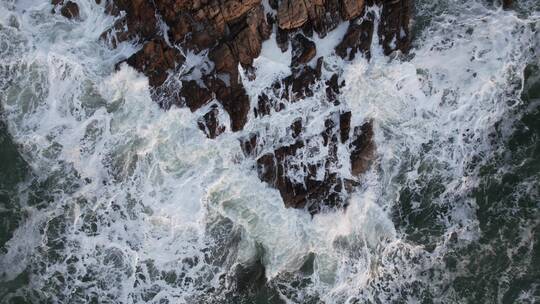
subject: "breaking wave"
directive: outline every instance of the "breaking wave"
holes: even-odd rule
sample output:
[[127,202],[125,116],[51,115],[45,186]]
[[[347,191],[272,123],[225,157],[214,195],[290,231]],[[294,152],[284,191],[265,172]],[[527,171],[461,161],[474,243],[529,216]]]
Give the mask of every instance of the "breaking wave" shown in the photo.
[[[242,132],[228,132],[211,141],[197,127],[198,115],[182,107],[164,111],[152,100],[147,79],[125,64],[115,71],[113,64],[137,51],[137,46],[126,43],[111,51],[98,36],[114,22],[95,1],[78,1],[82,20],[72,21],[51,14],[48,1],[2,1],[0,5],[0,103],[7,136],[19,155],[21,177],[0,207],[8,229],[0,251],[0,297],[7,303],[22,302],[99,303],[460,303],[532,303],[540,299],[538,258],[540,254],[539,189],[539,89],[540,9],[535,1],[518,1],[515,11],[508,11],[486,1],[419,1],[416,5],[413,48],[410,54],[386,57],[376,42],[371,48],[372,59],[358,58],[348,63],[331,53],[345,31],[341,26],[317,43],[320,50],[326,50],[323,78],[338,72],[346,84],[339,97],[342,108],[353,111],[356,125],[373,119],[377,152],[376,162],[357,187],[346,210],[311,215],[304,211],[285,207],[278,191],[258,180],[255,161],[244,157],[237,139],[254,131],[275,136],[299,116],[309,118],[308,135],[320,133],[330,109],[322,100],[323,89],[280,112],[260,119],[250,119]],[[289,74],[287,58],[271,39],[264,43],[261,57],[255,60],[256,80],[243,79],[248,94],[253,97],[279,77]]]

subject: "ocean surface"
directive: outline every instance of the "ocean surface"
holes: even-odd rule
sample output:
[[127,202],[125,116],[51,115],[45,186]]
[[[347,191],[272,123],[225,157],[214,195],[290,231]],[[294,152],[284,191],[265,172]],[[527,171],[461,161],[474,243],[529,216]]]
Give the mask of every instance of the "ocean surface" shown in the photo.
[[[353,194],[348,209],[311,216],[303,210],[285,208],[279,192],[259,180],[253,159],[243,157],[238,138],[253,131],[274,134],[300,114],[313,117],[310,128],[317,134],[329,112],[317,97],[322,91],[264,119],[250,119],[243,132],[226,132],[212,141],[197,128],[198,114],[179,107],[164,112],[151,98],[147,79],[125,64],[115,71],[114,64],[135,52],[140,47],[126,42],[111,50],[98,37],[115,22],[94,0],[78,0],[82,18],[74,22],[53,14],[48,0],[0,0],[0,303],[540,303],[540,0],[517,0],[512,10],[503,10],[497,1],[463,0],[417,0],[415,6],[413,47],[409,55],[385,57],[378,43],[372,44],[372,59],[357,58],[349,63],[331,54],[345,28],[341,26],[317,43],[327,62],[326,73],[339,73],[346,83],[339,98],[357,122],[373,118],[378,157]],[[255,62],[257,78],[243,80],[251,97],[288,72],[289,53],[281,53],[273,40],[264,43],[262,55]],[[188,63],[197,63],[197,55],[187,54]]]

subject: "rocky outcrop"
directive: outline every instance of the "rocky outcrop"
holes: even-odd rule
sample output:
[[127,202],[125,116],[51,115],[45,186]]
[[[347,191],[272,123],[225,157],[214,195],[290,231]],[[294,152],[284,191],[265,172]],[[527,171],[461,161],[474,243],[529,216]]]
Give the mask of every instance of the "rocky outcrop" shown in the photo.
[[350,60],[353,60],[358,52],[364,55],[365,57],[370,58],[371,56],[370,50],[372,42],[374,26],[374,17],[372,13],[368,13],[356,22],[351,22],[341,42],[335,47],[336,54],[343,58]]
[[155,87],[162,85],[168,77],[168,71],[174,69],[177,64],[182,64],[185,59],[176,48],[168,46],[164,40],[160,38],[156,38],[146,43],[141,50],[134,54],[126,60],[127,63],[144,74],[148,77],[150,86]]
[[316,56],[316,48],[315,43],[307,38],[301,34],[297,34],[292,40],[291,45],[292,43],[292,60],[291,65],[296,66],[307,63]]
[[198,124],[199,128],[206,134],[208,138],[213,139],[222,134],[225,130],[225,126],[221,125],[219,121],[219,112],[218,107],[214,105],[204,116],[199,119]]
[[[320,134],[313,136],[303,136],[302,119],[295,120],[289,129],[291,143],[280,146],[271,153],[259,155],[260,151],[264,151],[264,142],[259,140],[257,135],[253,134],[242,141],[242,149],[247,156],[256,158],[257,170],[260,179],[278,190],[286,206],[305,209],[314,214],[325,210],[340,207],[346,207],[350,191],[358,182],[358,177],[368,169],[373,159],[375,146],[373,140],[372,122],[368,122],[361,126],[354,128],[353,134],[349,134],[351,129],[350,124],[351,112],[331,114],[325,121],[325,130]],[[350,152],[350,160],[338,158],[338,149],[343,149]],[[343,168],[351,167],[349,174],[343,174]]]
[[299,1],[291,0],[283,0],[279,5],[277,18],[278,20],[278,26],[282,29],[289,30],[298,28],[305,24],[308,20],[308,11],[304,0]]
[[[262,138],[259,133],[241,134],[240,144],[247,158],[256,163],[260,179],[278,190],[287,206],[306,209],[313,214],[326,209],[346,206],[349,192],[357,184],[362,173],[368,170],[375,154],[373,121],[351,126],[352,113],[343,106],[339,96],[345,84],[337,72],[323,76],[325,58],[318,51],[314,35],[322,38],[343,22],[348,22],[349,26],[342,40],[335,48],[335,53],[346,60],[351,60],[360,55],[369,59],[374,34],[376,30],[385,55],[397,51],[407,52],[410,46],[409,27],[412,0],[268,0],[269,9],[261,0],[103,0],[97,0],[107,13],[118,17],[116,22],[101,38],[112,47],[128,40],[141,44],[140,50],[124,61],[148,77],[154,99],[166,109],[173,105],[188,108],[199,116],[197,123],[202,132],[212,139],[227,131],[236,132],[243,130],[250,116],[259,119],[282,111],[291,105],[317,93],[321,103],[333,112],[324,122],[324,131],[315,134],[306,130],[307,118],[299,117],[286,127],[285,138]],[[243,69],[248,78],[255,77],[253,62],[261,53],[263,42],[271,37],[272,32],[279,47],[284,51],[291,48],[291,74],[270,84],[251,102],[243,86],[239,69]],[[78,18],[78,7],[62,0],[52,0],[56,11],[69,18]],[[191,54],[198,54],[202,61],[195,64],[188,59]],[[230,124],[224,125],[223,115],[228,115]],[[378,13],[381,20],[376,28],[374,20]]]
[[410,47],[410,32],[409,27],[412,1],[408,0],[385,0],[383,2],[380,25],[379,24],[378,33],[380,38],[380,42],[383,47],[385,55],[388,55],[396,50],[400,50],[404,52],[408,51]]

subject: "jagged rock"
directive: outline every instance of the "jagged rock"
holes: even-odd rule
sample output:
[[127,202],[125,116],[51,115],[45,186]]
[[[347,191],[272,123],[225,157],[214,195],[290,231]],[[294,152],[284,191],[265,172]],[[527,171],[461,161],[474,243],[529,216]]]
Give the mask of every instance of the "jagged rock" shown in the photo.
[[221,4],[221,12],[226,23],[227,22],[239,18],[257,5],[261,4],[261,0],[246,0],[240,1],[231,0],[225,1]]
[[311,30],[315,30],[321,37],[325,36],[326,34],[327,27],[325,23],[325,17],[326,13],[323,0],[305,0],[305,2],[308,14],[309,22],[307,22]]
[[339,118],[340,132],[340,139],[341,143],[344,143],[349,140],[350,132],[350,127],[351,117],[352,115],[350,111],[346,111],[348,112],[341,113]]
[[253,30],[249,27],[247,27],[237,35],[233,41],[234,52],[237,56],[239,62],[245,65],[251,65],[254,58],[256,58],[260,55],[262,43],[262,40],[257,30],[258,29]]
[[[295,120],[291,126],[291,138],[298,139],[292,144],[284,145],[271,152],[257,157],[257,168],[260,179],[278,190],[287,207],[300,208],[306,208],[312,215],[326,208],[346,207],[348,195],[357,181],[341,176],[339,169],[342,165],[342,160],[337,157],[337,151],[339,143],[348,143],[351,151],[351,162],[352,174],[356,175],[367,170],[373,157],[373,134],[370,122],[356,128],[353,138],[349,141],[351,111],[340,114],[334,113],[325,120],[325,129],[320,135],[301,139],[302,125],[301,119]],[[320,154],[319,137],[322,137],[324,147],[328,149],[325,157],[321,160]],[[255,141],[246,141],[242,145],[252,147]],[[251,152],[245,155],[254,155]],[[254,151],[251,147],[249,151]]]
[[232,84],[227,84],[219,78],[216,77],[206,78],[207,86],[215,94],[216,98],[222,105],[229,115],[231,122],[231,130],[234,132],[242,130],[247,121],[247,117],[250,109],[249,97],[247,95],[243,86],[239,84],[234,85]]
[[217,106],[212,106],[210,110],[198,121],[198,125],[201,130],[206,134],[208,138],[213,139],[221,134],[225,131],[226,127],[220,124],[218,119],[219,113]]
[[329,102],[333,102],[335,105],[339,105],[338,95],[340,94],[340,88],[341,88],[346,84],[343,80],[340,84],[339,82],[339,78],[337,74],[333,74],[329,80],[325,83],[327,87],[326,88],[326,92],[327,98]]
[[215,68],[216,72],[221,73],[226,73],[230,75],[237,75],[238,71],[238,62],[235,57],[229,45],[227,44],[223,44],[213,49],[209,54],[209,58],[215,63]]
[[297,118],[292,124],[290,128],[292,137],[295,138],[297,138],[300,134],[302,131],[302,120],[301,118]]
[[350,151],[351,170],[353,175],[358,176],[363,173],[369,168],[374,157],[375,147],[373,136],[373,124],[370,120],[361,126],[355,127],[354,131],[353,140],[350,145]]
[[262,94],[258,96],[258,101],[257,106],[254,110],[254,113],[255,117],[262,117],[270,114],[272,107],[272,103],[270,99],[267,94],[263,93]]
[[63,16],[69,19],[78,18],[79,18],[79,8],[77,4],[71,1],[69,1],[63,5],[60,11]]
[[112,12],[118,14],[116,11],[125,11],[125,22],[127,30],[127,35],[122,35],[131,38],[139,37],[142,41],[152,39],[157,35],[157,22],[155,8],[152,1],[144,0],[112,0],[113,2],[110,9]]
[[189,107],[192,112],[195,111],[204,105],[212,99],[211,92],[206,88],[202,87],[194,80],[190,80],[188,81],[182,81],[181,96],[183,96],[185,100],[186,105]]
[[503,7],[504,9],[508,9],[512,7],[513,3],[513,0],[505,0],[501,1],[503,2]]
[[361,19],[361,23],[351,22],[343,39],[335,48],[336,54],[343,58],[347,58],[349,60],[353,60],[357,52],[360,52],[369,59],[371,57],[370,50],[373,34],[374,27],[372,14],[368,14],[366,17]]
[[308,12],[305,4],[303,0],[282,0],[279,5],[277,17],[278,19],[278,26],[282,29],[293,29],[301,27],[308,19]]
[[410,31],[409,27],[411,10],[411,0],[395,0],[391,1],[384,1],[381,16],[381,20],[379,25],[378,32],[380,38],[380,42],[383,47],[385,55],[388,55],[394,51],[399,50],[405,53],[408,52],[410,45]]
[[249,98],[246,93],[243,87],[234,87],[224,90],[227,91],[227,97],[219,98],[223,106],[228,113],[231,119],[231,130],[234,132],[242,130],[247,121],[247,117],[250,109],[250,105]]
[[306,97],[313,96],[313,92],[311,88],[318,78],[316,70],[308,66],[303,66],[299,71],[293,71],[293,74],[283,79],[285,87],[284,94],[285,92],[284,98],[291,102],[295,102]]
[[282,52],[286,52],[288,50],[289,42],[289,32],[278,27],[276,34],[276,42]]
[[350,20],[359,16],[362,12],[364,8],[364,0],[342,0],[342,16],[344,20]]
[[240,139],[241,148],[243,152],[246,157],[251,157],[256,155],[257,154],[258,138],[259,138],[257,133],[250,133],[247,137],[243,138]]
[[[61,15],[69,19],[79,18],[79,9],[78,5],[74,2],[73,1],[69,1],[65,2],[64,0],[51,0],[51,4],[56,7],[57,6],[61,5],[60,11]],[[55,9],[53,9],[52,13],[55,13]]]
[[146,43],[141,50],[134,54],[126,60],[127,63],[144,74],[149,78],[149,84],[154,87],[160,86],[168,78],[168,71],[175,68],[176,64],[183,64],[184,58],[177,49],[169,47],[164,40],[157,38]]
[[[264,138],[255,132],[240,138],[240,145],[245,156],[256,161],[260,179],[278,190],[288,207],[306,208],[312,215],[325,209],[346,206],[349,193],[359,180],[359,176],[369,168],[375,155],[373,123],[369,121],[359,126],[351,126],[352,115],[350,111],[338,110],[340,91],[344,84],[336,73],[315,87],[316,82],[323,79],[323,57],[318,58],[316,66],[309,64],[317,54],[316,44],[310,39],[316,32],[321,38],[344,21],[349,21],[349,27],[344,37],[335,50],[339,56],[351,60],[360,52],[368,58],[374,30],[374,13],[365,13],[366,0],[268,0],[268,4],[277,12],[264,12],[262,0],[106,0],[103,4],[107,12],[118,17],[116,24],[104,34],[114,47],[119,42],[131,39],[143,44],[143,48],[128,59],[127,63],[148,76],[155,96],[162,107],[168,108],[172,102],[165,101],[168,95],[177,106],[187,106],[194,112],[211,102],[215,102],[197,122],[200,129],[210,138],[214,138],[225,131],[226,127],[219,122],[220,111],[226,111],[230,119],[229,129],[234,132],[244,129],[250,110],[250,101],[240,78],[239,67],[245,70],[243,74],[251,81],[255,76],[253,62],[261,53],[263,41],[269,38],[274,24],[277,44],[285,52],[292,45],[291,75],[276,81],[260,93],[254,109],[256,119],[284,110],[289,104],[314,95],[314,88],[326,88],[326,95],[321,95],[325,107],[337,107],[335,111],[324,120],[324,131],[317,134],[306,135],[310,117],[298,117],[286,128],[284,138]],[[366,4],[383,6],[377,30],[385,54],[398,50],[406,53],[410,45],[409,24],[412,0],[369,0]],[[178,75],[181,89],[176,81],[166,81],[169,72],[185,61],[176,47],[204,55],[206,51],[208,55],[202,64]],[[165,23],[170,41],[165,42],[156,15]],[[338,157],[338,151],[349,153],[349,158]],[[350,175],[343,173],[343,168],[351,167]],[[261,155],[261,150],[272,152]],[[324,70],[332,70],[327,65]]]
[[291,66],[295,66],[307,63],[316,56],[316,47],[314,42],[308,39],[301,34],[297,34],[292,41],[292,61]]
[[341,0],[325,0],[324,4],[325,8],[325,12],[323,20],[322,20],[324,32],[321,34],[325,34],[330,31],[336,28],[342,20],[340,7],[341,7]]

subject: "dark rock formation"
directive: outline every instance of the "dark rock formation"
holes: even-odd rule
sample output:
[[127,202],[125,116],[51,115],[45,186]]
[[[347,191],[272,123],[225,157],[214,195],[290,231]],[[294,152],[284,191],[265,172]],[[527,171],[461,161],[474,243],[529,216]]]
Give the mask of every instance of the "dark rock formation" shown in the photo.
[[[382,47],[387,55],[398,50],[406,53],[410,46],[409,20],[411,13],[411,0],[268,0],[272,11],[265,11],[261,0],[107,0],[102,3],[108,13],[119,17],[114,26],[103,34],[102,38],[114,48],[122,41],[131,40],[141,44],[141,49],[125,61],[147,76],[155,98],[165,108],[174,105],[188,108],[194,112],[205,110],[198,121],[199,128],[210,138],[216,138],[228,128],[235,133],[243,129],[252,110],[255,119],[261,119],[315,94],[316,90],[325,90],[320,98],[325,107],[335,107],[335,112],[326,119],[323,132],[316,134],[306,131],[307,121],[300,117],[286,127],[286,138],[263,138],[257,132],[241,136],[240,143],[245,155],[257,163],[259,178],[278,190],[287,206],[307,209],[313,214],[324,209],[345,206],[351,188],[358,184],[359,176],[368,169],[375,153],[373,123],[369,121],[357,126],[351,126],[352,113],[344,110],[339,97],[341,89],[345,84],[337,73],[330,76],[323,75],[325,59],[320,57],[314,62],[317,55],[317,47],[313,41],[313,34],[323,37],[342,22],[349,22],[349,27],[341,42],[335,47],[335,54],[349,61],[361,55],[369,59],[374,30],[378,33]],[[256,76],[252,63],[261,53],[262,43],[271,36],[273,30],[280,50],[292,49],[291,74],[270,84],[256,98],[253,109],[241,80],[239,68],[243,69],[249,80]],[[196,66],[188,65],[180,50],[207,56],[205,61]],[[381,8],[381,21],[376,29],[374,23],[374,4]],[[225,126],[219,121],[220,111],[226,112],[230,119],[230,126]],[[169,32],[163,34],[157,20],[164,22]],[[349,158],[338,157],[338,151],[347,151]],[[168,81],[168,75],[175,71],[175,77]],[[58,0],[52,0],[55,5],[64,5]],[[350,168],[350,172],[345,175],[343,168]],[[272,151],[263,155],[261,151]]]
[[[307,209],[312,215],[326,209],[346,206],[349,192],[357,182],[356,178],[368,169],[373,158],[375,146],[373,140],[372,122],[368,122],[361,126],[355,128],[351,140],[349,140],[351,112],[347,112],[340,114],[335,113],[326,119],[324,131],[319,135],[301,138],[302,123],[300,119],[295,121],[291,127],[291,137],[297,139],[292,144],[284,145],[269,153],[257,157],[257,167],[259,178],[279,190],[281,196],[288,207]],[[350,159],[351,175],[342,176],[341,168],[346,165],[343,159],[338,158],[337,153],[339,145],[350,150]],[[252,156],[257,147],[257,137],[252,137],[242,143],[245,153]],[[322,141],[322,146],[318,145]]]
[[79,16],[79,8],[77,4],[71,1],[69,1],[63,5],[60,11],[63,16],[69,19],[78,18]]
[[400,50],[404,52],[408,51],[410,47],[410,32],[409,28],[411,9],[412,4],[410,0],[384,0],[381,15],[381,22],[378,29],[378,33],[380,38],[380,42],[383,47],[385,54],[388,55],[396,50]]
[[148,77],[150,86],[155,87],[162,85],[165,80],[167,79],[169,71],[175,68],[176,64],[183,64],[184,58],[176,48],[168,46],[163,39],[157,38],[147,42],[142,49],[127,59],[127,63],[144,74]]
[[297,34],[292,40],[292,66],[296,66],[307,63],[316,56],[316,48],[315,43],[307,38],[301,34]]
[[79,18],[79,9],[78,5],[74,2],[70,1],[64,2],[64,0],[52,0],[51,3],[54,6],[61,6],[60,11],[61,15],[69,19],[75,19]]
[[370,13],[355,22],[351,22],[343,39],[336,48],[336,54],[343,58],[350,60],[353,60],[358,52],[360,52],[369,59],[371,57],[370,50],[373,34],[374,27],[373,18],[374,20],[373,14]]
[[513,0],[502,0],[502,4],[504,9],[508,9],[512,7],[513,3]]
[[199,118],[198,124],[199,128],[206,134],[208,138],[214,139],[215,138],[225,131],[225,126],[221,125],[218,119],[219,111],[217,106],[213,106],[200,120]]
[[182,81],[182,86],[180,91],[181,95],[185,97],[186,104],[190,109],[193,112],[200,108],[213,98],[212,97],[211,93],[207,88],[199,86],[196,80],[190,80],[188,81]]

